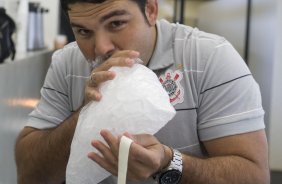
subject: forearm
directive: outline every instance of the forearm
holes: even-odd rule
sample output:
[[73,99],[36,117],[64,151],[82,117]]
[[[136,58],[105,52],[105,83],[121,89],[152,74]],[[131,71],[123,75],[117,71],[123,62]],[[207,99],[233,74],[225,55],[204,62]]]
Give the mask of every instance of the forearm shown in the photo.
[[267,166],[263,167],[259,167],[258,165],[251,161],[242,157],[236,156],[231,156],[215,157],[204,159],[197,158],[189,156],[184,156],[184,166],[183,175],[181,183],[190,184],[227,184],[225,183],[234,184],[254,184],[252,183],[261,184],[269,184],[269,172]]
[[70,147],[74,132],[78,119],[79,111],[75,112],[59,126],[53,129],[33,131],[26,135],[20,135],[16,145],[16,159],[18,171],[18,184],[25,183],[60,183],[64,180],[66,167],[70,151]]

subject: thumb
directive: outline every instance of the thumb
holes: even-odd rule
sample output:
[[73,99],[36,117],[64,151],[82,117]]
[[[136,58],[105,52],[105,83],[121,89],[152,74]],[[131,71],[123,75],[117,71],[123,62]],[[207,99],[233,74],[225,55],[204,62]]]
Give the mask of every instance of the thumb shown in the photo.
[[149,134],[136,134],[134,135],[127,132],[126,131],[123,135],[133,140],[134,142],[135,143],[140,145],[144,147],[146,147],[157,144],[158,143],[160,142],[153,136]]

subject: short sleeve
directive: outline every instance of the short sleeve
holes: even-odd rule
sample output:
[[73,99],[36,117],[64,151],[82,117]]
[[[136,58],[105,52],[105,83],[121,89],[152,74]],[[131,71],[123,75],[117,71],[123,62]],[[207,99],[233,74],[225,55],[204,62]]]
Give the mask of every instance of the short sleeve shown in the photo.
[[214,48],[205,64],[204,73],[200,80],[199,86],[198,111],[198,129],[200,140],[202,141],[214,139],[226,136],[250,132],[266,128],[265,127],[264,122],[264,111],[261,104],[261,96],[259,87],[245,63],[241,57],[229,42],[225,41]]
[[36,108],[29,114],[27,126],[36,128],[41,129],[51,128],[56,126],[66,119],[71,113],[69,102],[68,89],[67,82],[65,78],[66,74],[66,64],[63,58],[63,52],[60,50],[54,53],[52,57],[52,62],[49,68],[45,79],[44,84],[41,90],[41,98]]

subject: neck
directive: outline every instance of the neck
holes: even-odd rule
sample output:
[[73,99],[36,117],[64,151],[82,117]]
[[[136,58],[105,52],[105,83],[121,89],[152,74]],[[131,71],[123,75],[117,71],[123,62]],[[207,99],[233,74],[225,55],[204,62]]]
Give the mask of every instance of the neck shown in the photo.
[[151,59],[155,50],[156,45],[157,41],[157,26],[154,26],[150,29],[152,29],[152,32],[151,39],[152,37],[151,41],[152,39],[151,43],[148,48],[148,53],[147,58],[144,58],[144,65],[147,66],[148,66]]

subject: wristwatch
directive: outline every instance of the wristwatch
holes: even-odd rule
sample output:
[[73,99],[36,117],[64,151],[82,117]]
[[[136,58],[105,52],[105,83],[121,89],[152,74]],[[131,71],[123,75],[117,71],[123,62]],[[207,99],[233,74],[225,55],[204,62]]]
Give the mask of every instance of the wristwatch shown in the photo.
[[159,184],[177,184],[180,182],[182,175],[183,164],[182,161],[182,155],[178,150],[174,149],[172,149],[173,153],[173,157],[168,167],[157,174],[156,179],[158,183]]

